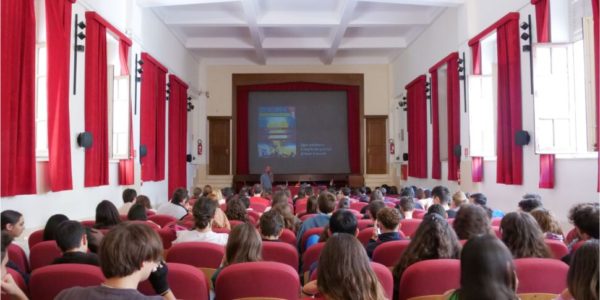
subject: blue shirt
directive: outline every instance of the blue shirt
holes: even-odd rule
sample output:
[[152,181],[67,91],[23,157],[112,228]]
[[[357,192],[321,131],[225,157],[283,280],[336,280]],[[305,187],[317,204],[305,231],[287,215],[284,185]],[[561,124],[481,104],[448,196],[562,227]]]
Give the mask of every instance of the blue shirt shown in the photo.
[[266,173],[263,173],[260,178],[261,185],[263,189],[263,190],[270,191],[272,188],[272,184],[270,175]]
[[304,221],[299,229],[297,233],[297,247],[301,254],[303,252],[302,245],[299,244],[301,244],[302,236],[304,232],[311,228],[322,227],[328,224],[329,224],[330,216],[326,214],[320,213],[315,216],[311,218]]

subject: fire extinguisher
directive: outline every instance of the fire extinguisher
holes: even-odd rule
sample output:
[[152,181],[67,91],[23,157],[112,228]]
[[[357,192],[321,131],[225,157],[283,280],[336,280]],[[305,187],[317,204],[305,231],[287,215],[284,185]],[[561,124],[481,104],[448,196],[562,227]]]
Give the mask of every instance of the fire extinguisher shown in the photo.
[[201,139],[198,139],[197,144],[197,153],[199,156],[202,155],[203,149],[203,144]]
[[390,154],[393,155],[395,154],[395,144],[393,139],[391,139],[389,140],[390,146]]

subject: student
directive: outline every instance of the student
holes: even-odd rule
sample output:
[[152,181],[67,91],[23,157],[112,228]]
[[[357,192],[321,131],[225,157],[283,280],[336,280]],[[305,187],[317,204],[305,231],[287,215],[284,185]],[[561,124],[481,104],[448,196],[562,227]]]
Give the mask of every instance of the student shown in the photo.
[[211,185],[206,185],[203,187],[202,194],[201,196],[206,197],[212,193],[213,193],[213,189]]
[[[229,230],[231,229],[231,225],[225,213],[218,205],[215,211],[215,216],[213,219],[212,224],[213,228],[225,228]],[[219,204],[219,200],[218,196],[214,193],[210,193],[207,197],[218,204]],[[185,220],[189,219],[193,221],[193,215],[189,214],[184,218]],[[194,201],[195,204],[195,202],[198,198]]]
[[376,220],[377,214],[382,208],[387,207],[385,203],[381,200],[377,200],[370,203],[365,207],[366,209],[366,217],[373,220],[374,221]]
[[392,272],[394,276],[395,290],[394,295],[398,293],[398,286],[403,273],[409,266],[417,262],[425,260],[442,258],[455,259],[459,257],[460,253],[460,245],[455,233],[444,218],[437,213],[425,215],[422,221],[410,243],[398,262],[394,267]]
[[539,208],[530,212],[531,216],[535,219],[544,234],[544,238],[547,239],[562,241],[564,240],[564,235],[562,230],[558,222],[551,213],[547,210],[543,208]]
[[448,219],[448,211],[440,204],[434,204],[430,206],[429,207],[426,215],[431,214],[437,214],[445,219]]
[[[161,240],[157,233],[144,224],[124,223],[117,226],[107,234],[101,244],[100,255],[101,268],[106,280],[102,285],[89,287],[76,287],[64,290],[56,296],[55,300],[86,299],[90,300],[103,299],[176,299],[169,287],[167,280],[168,269],[165,263],[161,262],[163,249]],[[138,283],[148,279],[157,294],[156,296],[145,296],[137,290]]]
[[98,256],[94,253],[88,253],[88,241],[85,228],[77,221],[64,221],[57,228],[56,242],[63,254],[62,257],[56,258],[51,264],[55,264],[74,263],[100,266]]
[[[324,242],[330,237],[335,234],[344,233],[352,235],[357,236],[359,232],[358,226],[358,222],[355,215],[350,211],[346,209],[341,209],[336,211],[332,214],[328,224],[327,228],[321,236],[318,242]],[[309,241],[307,241],[307,249],[309,244]]]
[[226,246],[225,253],[222,264],[213,275],[211,279],[213,283],[213,286],[216,286],[217,279],[221,271],[229,265],[240,263],[261,261],[262,245],[260,236],[254,227],[250,224],[244,223],[233,228]]
[[599,293],[600,285],[598,273],[599,265],[599,261],[598,263],[600,253],[599,248],[599,243],[598,239],[593,239],[586,242],[574,253],[567,276],[567,289],[561,293],[557,300],[562,300],[599,299]]
[[128,220],[133,221],[139,221],[146,222],[150,224],[154,227],[160,228],[160,226],[154,222],[148,219],[147,213],[146,209],[143,204],[134,204],[129,211],[127,215]]
[[55,240],[56,235],[56,231],[59,224],[65,221],[69,220],[68,217],[62,214],[55,214],[48,219],[44,228],[43,235],[43,240],[46,241],[51,240]]
[[224,246],[227,242],[228,234],[224,233],[216,233],[212,231],[212,220],[214,217],[217,206],[217,203],[206,197],[201,197],[196,202],[192,210],[192,213],[194,217],[195,225],[194,229],[187,231],[177,231],[177,238],[173,242],[173,244],[184,242],[190,242],[194,241],[214,243]]
[[[292,231],[296,232],[299,227],[301,223],[300,219],[292,214],[290,205],[287,202],[283,203],[278,203],[273,205],[270,211],[274,211],[278,213],[283,217],[284,221],[284,227]],[[277,200],[277,196],[273,198]]]
[[183,219],[188,213],[188,211],[185,206],[188,200],[187,191],[183,188],[177,188],[174,192],[170,201],[160,206],[157,211],[158,214],[162,214],[169,215],[179,220]]
[[[582,203],[574,205],[570,210],[568,218],[571,224],[573,224],[577,233],[577,238],[572,241],[568,246],[571,251],[573,246],[579,242],[591,239],[598,239],[599,235],[600,225],[599,226],[600,217],[599,204],[595,201],[590,203]],[[564,263],[570,264],[572,252],[561,259]]]
[[1,246],[0,253],[1,266],[0,283],[2,295],[3,299],[5,295],[9,296],[14,300],[26,300],[28,299],[26,295],[19,287],[12,276],[7,271],[7,267],[8,259],[7,250],[9,246],[13,240],[12,236],[6,231],[2,230],[0,241]]
[[284,219],[277,211],[271,210],[266,212],[261,215],[259,224],[260,234],[263,241],[278,241],[284,229],[285,224]]
[[471,204],[461,205],[455,218],[453,223],[453,227],[457,236],[461,240],[468,240],[476,236],[486,234],[493,234],[491,223],[486,211],[482,207]]
[[227,204],[227,208],[225,212],[226,215],[228,220],[235,220],[245,222],[249,221],[248,220],[247,212],[246,207],[240,199],[231,199]]
[[518,202],[518,207],[520,211],[526,212],[530,212],[535,209],[542,207],[542,200],[540,195],[534,194],[525,194],[522,200]]
[[13,240],[19,237],[23,232],[25,228],[24,224],[24,218],[21,213],[13,210],[5,210],[0,214],[1,230],[6,231]]
[[122,198],[124,203],[119,209],[119,214],[124,215],[126,215],[131,207],[132,206],[134,205],[134,201],[137,195],[137,194],[136,190],[129,188],[128,188],[124,190],[122,194]]
[[376,224],[373,237],[371,238],[366,246],[367,253],[370,259],[372,257],[373,253],[378,246],[383,243],[390,241],[401,240],[400,236],[399,231],[401,216],[397,210],[393,208],[386,207],[379,210],[375,224]]
[[332,236],[327,242],[321,253],[318,264],[317,277],[317,287],[319,292],[323,295],[325,299],[334,300],[356,299],[369,300],[381,300],[386,299],[385,295],[377,277],[370,265],[369,260],[363,247],[355,237],[349,234],[340,233]]
[[115,226],[121,223],[120,215],[117,209],[113,203],[107,200],[103,200],[97,205],[96,210],[94,229],[110,229]]
[[141,204],[145,207],[147,211],[150,211],[156,213],[156,210],[152,208],[151,202],[149,198],[147,196],[143,195],[137,195],[135,203],[137,204]]
[[536,221],[530,214],[523,212],[511,212],[502,218],[500,226],[500,230],[502,234],[502,240],[511,252],[514,258],[552,258],[550,250],[544,241],[544,235]]
[[478,205],[485,209],[488,214],[490,218],[501,218],[505,215],[502,211],[493,209],[488,207],[487,204],[487,198],[484,194],[480,193],[476,193],[471,195],[470,195],[469,199],[472,204]]
[[304,221],[300,227],[297,234],[297,246],[300,252],[304,252],[300,245],[303,233],[307,230],[313,228],[318,227],[322,227],[328,224],[330,217],[332,213],[335,208],[335,197],[333,194],[326,192],[322,192],[318,197],[318,205],[319,213],[315,216]]
[[306,211],[305,214],[314,214],[318,213],[318,197],[314,195],[309,196],[307,199]]
[[413,219],[413,215],[415,208],[415,206],[414,199],[406,196],[402,196],[404,197],[401,197],[399,202],[396,206],[396,207],[400,212],[402,215],[403,219]]
[[269,200],[261,196],[263,191],[260,184],[255,184],[253,187],[253,195],[250,199],[250,203],[256,203],[261,204],[267,207],[271,205]]
[[517,283],[516,272],[510,252],[503,243],[494,236],[490,235],[475,236],[467,242],[463,248],[461,255],[461,276],[460,281],[461,287],[452,293],[447,299],[452,300],[486,300],[505,299],[515,300],[519,299],[516,293]]
[[452,199],[451,200],[450,192],[448,188],[443,186],[437,186],[433,188],[431,193],[432,195],[433,204],[437,204],[442,205],[442,206],[447,213],[447,217],[450,218],[454,218],[456,214],[455,210],[451,212],[449,204]]
[[456,212],[459,210],[461,205],[469,203],[468,202],[468,200],[464,192],[460,191],[458,191],[453,194],[451,203],[451,207],[450,209]]

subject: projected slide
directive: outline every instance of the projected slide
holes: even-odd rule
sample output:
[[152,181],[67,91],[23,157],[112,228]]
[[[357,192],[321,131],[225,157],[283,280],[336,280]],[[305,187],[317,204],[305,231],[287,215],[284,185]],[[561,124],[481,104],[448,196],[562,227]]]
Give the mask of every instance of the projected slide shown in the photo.
[[296,156],[296,121],[295,108],[288,106],[268,106],[266,107],[259,107],[259,112],[258,121],[259,125],[258,142],[258,154],[260,158],[287,158]]

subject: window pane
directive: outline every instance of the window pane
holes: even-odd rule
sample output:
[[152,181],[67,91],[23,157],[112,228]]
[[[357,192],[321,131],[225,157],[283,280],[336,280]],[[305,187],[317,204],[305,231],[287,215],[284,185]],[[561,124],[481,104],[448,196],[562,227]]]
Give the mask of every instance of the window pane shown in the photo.
[[36,152],[46,152],[48,147],[48,143],[47,136],[48,135],[47,128],[47,122],[45,121],[39,121],[41,122],[36,122]]
[[38,49],[37,47],[38,53],[38,67],[37,74],[40,75],[46,75],[47,73],[47,51],[46,47],[39,47]]
[[46,120],[47,118],[47,78],[45,77],[38,77],[37,80],[37,107],[36,118],[39,120]]

